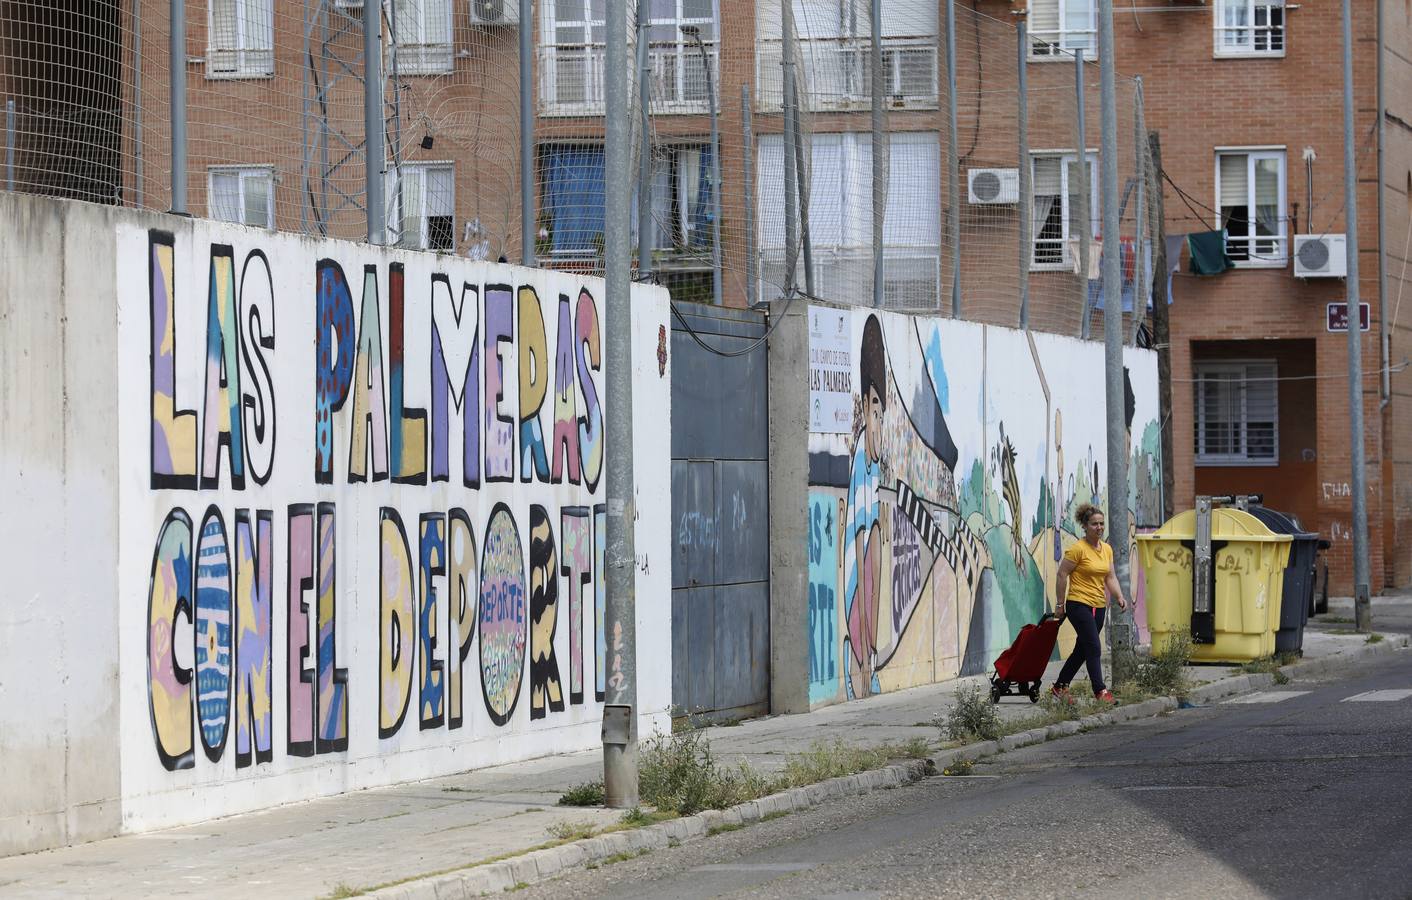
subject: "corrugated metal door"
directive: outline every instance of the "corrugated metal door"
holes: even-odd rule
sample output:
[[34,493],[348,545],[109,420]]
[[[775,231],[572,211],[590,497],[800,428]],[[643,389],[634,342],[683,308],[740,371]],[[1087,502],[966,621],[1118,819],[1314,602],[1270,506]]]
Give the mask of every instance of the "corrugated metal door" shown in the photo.
[[[769,691],[768,441],[766,348],[762,345],[741,357],[722,357],[702,349],[674,317],[672,339],[672,371],[673,663],[672,682],[674,713],[715,720],[768,713]],[[749,312],[681,303],[683,316],[708,345],[728,351],[746,348],[764,333],[764,316]]]

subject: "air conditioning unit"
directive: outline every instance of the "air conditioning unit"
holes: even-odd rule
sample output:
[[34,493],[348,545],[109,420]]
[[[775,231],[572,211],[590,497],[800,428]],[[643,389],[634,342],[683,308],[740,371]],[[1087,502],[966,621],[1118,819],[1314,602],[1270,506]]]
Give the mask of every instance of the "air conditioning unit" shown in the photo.
[[1346,236],[1342,234],[1326,234],[1322,235],[1297,235],[1294,239],[1294,276],[1301,278],[1346,278]]
[[1019,200],[1019,170],[1015,168],[978,168],[968,170],[968,196],[970,204],[1016,204]]
[[479,25],[517,25],[519,21],[519,0],[471,0],[471,18],[473,23]]

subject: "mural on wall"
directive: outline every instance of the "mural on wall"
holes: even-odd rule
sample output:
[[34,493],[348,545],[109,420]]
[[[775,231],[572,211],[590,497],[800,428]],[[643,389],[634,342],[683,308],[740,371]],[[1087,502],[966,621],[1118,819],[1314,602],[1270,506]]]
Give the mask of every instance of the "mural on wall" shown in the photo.
[[[825,412],[811,418],[808,522],[810,702],[831,702],[986,671],[1020,627],[1052,608],[1055,574],[1063,552],[1079,536],[1072,514],[1081,502],[1106,503],[1102,387],[1084,375],[1103,359],[1101,345],[952,321],[811,307],[811,405]],[[1130,350],[1126,418],[1142,439],[1132,449],[1129,500],[1139,526],[1159,514],[1155,360],[1150,352]],[[854,425],[837,428],[841,400],[848,394]],[[1072,646],[1072,632],[1066,627],[1061,649]]]
[[[602,283],[568,275],[194,223],[178,234],[123,225],[118,233],[120,304],[142,331],[124,342],[122,433],[139,465],[121,487],[124,512],[151,509],[151,524],[124,527],[120,578],[143,597],[141,620],[123,620],[122,689],[145,709],[145,727],[124,730],[124,790],[154,796],[300,765],[339,765],[373,755],[389,760],[372,775],[384,781],[431,775],[424,761],[398,763],[403,750],[435,751],[447,772],[476,764],[474,757],[452,755],[460,744],[485,747],[485,764],[554,747],[553,729],[571,727],[577,743],[595,742],[605,684],[604,571],[606,512]],[[670,384],[656,345],[666,321],[665,291],[634,288],[634,400],[666,422]],[[667,558],[668,509],[650,503],[638,511],[639,598],[669,597],[670,567],[648,561]],[[635,438],[639,495],[668,496],[669,429]],[[658,647],[669,647],[670,606],[643,604],[638,631]],[[644,708],[666,715],[670,690],[647,686]],[[246,797],[206,810],[211,815],[259,804]]]

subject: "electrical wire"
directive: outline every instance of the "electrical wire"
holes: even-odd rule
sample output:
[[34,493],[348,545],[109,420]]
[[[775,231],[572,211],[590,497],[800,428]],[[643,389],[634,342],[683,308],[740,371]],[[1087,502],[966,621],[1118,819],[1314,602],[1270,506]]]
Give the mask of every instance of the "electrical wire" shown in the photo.
[[[707,343],[684,317],[675,301],[669,301],[673,313],[694,342],[704,350],[715,355],[728,358],[734,358],[744,356],[754,351],[767,340],[785,318],[791,306],[798,297],[808,295],[796,289],[787,299],[783,310],[774,319],[761,336],[742,349],[729,351],[714,347]],[[813,300],[821,300],[816,297],[809,297]]]
[[[1249,377],[1242,379],[1242,383],[1266,383],[1334,380],[1345,380],[1349,377],[1348,373],[1328,373],[1322,374],[1295,376]],[[1382,367],[1377,370],[1364,373],[1364,377],[1386,373],[1397,374],[1412,366],[1412,362],[1405,359],[1401,363]],[[1171,378],[1170,381],[1174,383],[1193,384],[1205,380],[1200,378]]]

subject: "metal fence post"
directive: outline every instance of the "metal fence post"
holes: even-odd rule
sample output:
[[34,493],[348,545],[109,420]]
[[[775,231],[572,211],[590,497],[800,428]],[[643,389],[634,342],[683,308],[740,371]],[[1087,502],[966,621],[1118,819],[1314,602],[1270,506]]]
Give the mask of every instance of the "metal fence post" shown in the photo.
[[1032,168],[1029,158],[1028,130],[1027,58],[1028,54],[1027,26],[1023,19],[1017,26],[1017,66],[1018,78],[1017,101],[1018,108],[1017,119],[1019,174],[1019,244],[1018,251],[1019,268],[1020,306],[1019,326],[1023,329],[1029,329],[1030,264],[1033,252],[1032,221],[1033,214],[1032,179]]
[[[1108,511],[1109,541],[1113,548],[1114,572],[1123,595],[1131,600],[1129,572],[1128,439],[1125,415],[1124,376],[1124,347],[1121,290],[1121,255],[1119,242],[1118,150],[1115,64],[1113,40],[1112,0],[1099,0],[1099,33],[1101,124],[1101,183],[1105,252],[1101,256],[1104,299],[1105,387],[1107,434]],[[1133,617],[1131,608],[1118,611],[1108,637],[1116,675],[1122,654],[1131,652],[1134,643],[1132,629]]]
[[753,309],[758,301],[758,266],[755,230],[753,178],[753,144],[750,85],[746,84],[741,87],[741,102],[743,143],[742,164],[743,174],[744,208],[743,212],[747,262],[746,283],[747,304]]
[[185,0],[170,0],[170,42],[169,46],[171,145],[171,213],[188,216],[187,198],[186,107],[186,51]]
[[371,244],[384,244],[386,240],[386,206],[384,192],[384,135],[382,74],[381,67],[381,3],[365,2],[363,10],[364,66],[364,102],[366,209],[367,241]]
[[[1083,213],[1079,226],[1079,279],[1083,296],[1080,335],[1084,339],[1089,339],[1091,335],[1090,285],[1088,275],[1091,244],[1092,219],[1090,177],[1087,162],[1084,53],[1082,48],[1075,50],[1075,82],[1077,106],[1077,136],[1078,146],[1076,150],[1077,168],[1080,174],[1079,207]],[[1074,207],[1072,190],[1070,191],[1071,211]]]
[[785,237],[785,266],[784,283],[786,295],[792,295],[797,287],[797,273],[799,249],[795,242],[795,235],[798,230],[797,195],[798,182],[795,176],[795,151],[797,110],[795,106],[794,82],[796,75],[794,52],[794,27],[792,3],[782,3],[781,42],[783,134],[782,174],[785,181]]
[[[607,605],[605,619],[608,648],[603,738],[605,805],[618,809],[638,806],[635,611],[635,496],[633,466],[633,421],[630,215],[631,105],[629,101],[627,0],[606,0],[606,45],[605,239],[606,347],[607,523],[606,570]],[[620,730],[609,727],[616,722],[626,726]]]
[[948,225],[952,241],[951,255],[952,271],[952,300],[951,317],[961,318],[961,257],[959,169],[959,145],[956,103],[957,83],[956,79],[955,0],[946,0],[945,39],[947,60],[948,144]]
[[881,24],[882,0],[871,0],[871,51],[870,58],[871,82],[872,222],[873,284],[872,304],[875,309],[883,306],[884,286],[883,237],[888,189],[885,162],[883,95],[884,86],[882,64]]
[[15,104],[13,99],[6,99],[6,136],[5,165],[7,190],[15,191],[14,163],[16,132],[16,121]]
[[520,170],[522,265],[533,268],[536,264],[536,251],[537,221],[534,186],[535,171],[534,118],[533,89],[534,81],[533,44],[534,0],[519,0],[518,48],[519,66]]
[[638,75],[640,140],[637,208],[638,230],[638,279],[648,281],[653,271],[652,252],[655,233],[651,205],[652,161],[650,121],[650,59],[649,46],[650,0],[637,0],[637,28],[636,67]]

